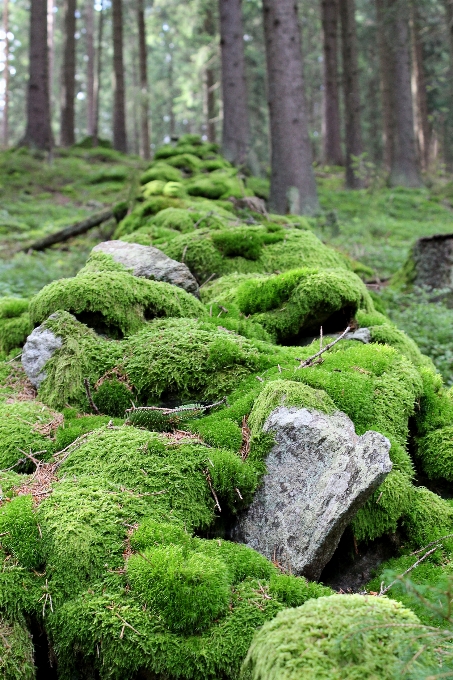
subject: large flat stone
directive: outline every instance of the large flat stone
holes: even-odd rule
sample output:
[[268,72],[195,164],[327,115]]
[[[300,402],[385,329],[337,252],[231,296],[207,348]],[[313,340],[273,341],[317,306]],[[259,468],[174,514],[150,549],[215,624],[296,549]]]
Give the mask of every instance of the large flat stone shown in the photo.
[[274,433],[275,443],[266,460],[267,471],[250,507],[240,518],[234,533],[235,537],[269,558],[277,560],[294,574],[317,579],[334,552],[347,525],[360,507],[384,480],[392,467],[389,456],[390,444],[387,438],[377,432],[369,431],[360,437],[355,433],[354,424],[345,413],[339,412],[330,415],[303,408],[281,406],[271,411],[262,430]]
[[102,252],[110,256],[116,261],[132,271],[134,276],[147,278],[165,282],[178,286],[199,298],[199,290],[197,282],[186,265],[174,260],[155,247],[129,243],[119,240],[112,241],[102,242],[93,248],[93,252]]

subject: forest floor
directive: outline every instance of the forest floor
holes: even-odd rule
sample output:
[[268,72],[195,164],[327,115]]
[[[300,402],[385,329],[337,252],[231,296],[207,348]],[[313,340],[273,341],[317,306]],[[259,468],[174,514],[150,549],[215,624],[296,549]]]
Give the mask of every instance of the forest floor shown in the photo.
[[[27,245],[33,241],[134,195],[145,165],[138,157],[122,155],[109,149],[88,149],[76,148],[69,151],[57,150],[51,160],[24,150],[0,152],[0,295],[31,296],[52,280],[73,275],[82,267],[92,247],[98,242],[110,237],[114,229],[114,220],[92,230],[86,235],[51,248],[43,252],[26,252]],[[353,192],[343,190],[343,171],[321,168],[316,172],[321,208],[320,215],[311,220],[313,231],[325,242],[367,265],[375,272],[375,280],[383,282],[378,293],[387,312],[397,324],[416,340],[422,351],[431,356],[448,385],[453,383],[453,311],[438,301],[434,303],[423,291],[404,293],[386,285],[390,277],[401,268],[414,241],[422,236],[453,232],[453,182],[444,179],[433,182],[431,187],[419,190],[376,187]]]

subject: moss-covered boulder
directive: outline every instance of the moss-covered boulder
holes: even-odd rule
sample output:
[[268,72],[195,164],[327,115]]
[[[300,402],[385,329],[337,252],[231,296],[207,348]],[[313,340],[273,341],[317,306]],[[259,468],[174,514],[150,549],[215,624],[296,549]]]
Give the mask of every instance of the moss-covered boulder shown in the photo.
[[34,662],[34,653],[31,635],[26,628],[24,624],[17,622],[9,622],[0,616],[0,669],[1,677],[5,680],[34,680],[36,677],[36,670]]

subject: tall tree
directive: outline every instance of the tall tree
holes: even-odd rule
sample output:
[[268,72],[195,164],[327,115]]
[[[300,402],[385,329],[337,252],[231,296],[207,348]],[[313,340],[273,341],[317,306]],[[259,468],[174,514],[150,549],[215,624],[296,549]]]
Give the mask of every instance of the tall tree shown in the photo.
[[422,185],[418,165],[414,129],[414,122],[411,83],[411,73],[409,35],[409,13],[407,0],[386,0],[386,27],[388,31],[391,62],[391,69],[393,140],[392,161],[389,181],[392,186],[418,187]]
[[271,149],[272,158],[271,169],[271,186],[269,203],[271,210],[281,213],[290,212],[300,214],[315,212],[318,208],[318,201],[312,165],[312,151],[307,128],[300,32],[297,5],[293,0],[263,0],[264,27],[268,81],[268,100],[270,117]]
[[54,8],[56,9],[54,0],[47,0],[47,32],[48,54],[48,71],[49,93],[50,109],[53,110],[54,98],[53,96],[54,92],[54,74],[55,52],[55,19]]
[[141,152],[144,159],[150,159],[149,110],[149,96],[148,87],[147,64],[146,32],[144,12],[144,4],[143,0],[137,0],[137,15],[139,43],[139,64],[140,86],[140,100],[141,138]]
[[413,3],[410,4],[410,13],[412,56],[412,65],[414,78],[415,92],[415,116],[417,139],[422,169],[427,170],[429,166],[430,158],[430,147],[431,127],[429,122],[426,81],[423,54],[423,46],[421,36],[421,19],[418,7]]
[[392,166],[393,144],[394,145],[393,137],[394,131],[392,106],[392,69],[391,48],[389,42],[388,22],[386,18],[386,0],[376,0],[377,30],[381,92],[383,131],[384,155],[384,165],[389,173]]
[[125,94],[124,71],[123,48],[123,30],[122,7],[122,0],[112,0],[113,36],[113,59],[114,81],[113,142],[113,147],[117,150],[126,153],[127,149],[126,120],[125,115]]
[[[208,141],[212,142],[216,142],[216,98],[215,94],[216,86],[216,78],[215,71],[213,67],[213,63],[216,59],[218,55],[212,55],[205,66],[204,82],[205,90],[205,95],[204,110],[206,117],[207,133]],[[205,11],[204,32],[214,40],[216,33],[216,28],[214,18],[214,13],[211,5],[208,5]]]
[[3,144],[5,148],[8,146],[9,138],[9,126],[8,122],[9,106],[9,39],[8,35],[9,29],[9,5],[8,0],[4,0],[3,13],[3,29],[5,34],[4,41],[5,41],[4,56],[5,61],[4,66],[4,100],[2,125],[3,129]]
[[453,0],[444,0],[448,42],[450,67],[449,71],[449,97],[448,95],[449,104],[448,111],[445,122],[444,139],[444,154],[447,167],[450,171],[453,170]]
[[98,145],[99,137],[99,123],[100,101],[100,89],[102,70],[102,52],[103,38],[104,16],[104,2],[101,0],[101,4],[99,14],[97,45],[97,59],[94,83],[94,114],[93,137],[92,145],[94,147]]
[[355,5],[354,0],[339,0],[342,41],[344,102],[345,106],[345,133],[346,159],[346,186],[351,189],[356,189],[362,187],[362,181],[354,171],[354,157],[359,157],[363,152],[361,129],[359,77],[357,50],[357,45],[355,11]]
[[76,0],[65,0],[64,27],[64,43],[62,73],[61,83],[62,87],[61,121],[60,126],[60,142],[63,147],[67,147],[73,145],[75,141],[74,129],[75,115],[74,99],[75,97],[75,41],[76,19],[75,15],[76,9]]
[[93,0],[86,0],[85,18],[86,40],[87,70],[87,131],[88,135],[92,137],[94,133],[95,105],[95,57],[94,34],[94,9]]
[[29,78],[27,92],[27,124],[25,134],[21,143],[33,147],[44,150],[50,150],[53,143],[50,115],[48,68],[47,19],[47,0],[31,0],[30,17],[29,64]]
[[219,0],[221,57],[222,67],[223,126],[222,135],[222,147],[225,157],[236,165],[242,165],[246,164],[249,139],[249,129],[247,103],[247,92],[243,38],[244,33],[243,29],[241,0]]
[[323,79],[323,95],[324,161],[329,164],[341,165],[343,160],[341,146],[341,128],[339,102],[338,73],[338,27],[339,15],[338,0],[322,0],[321,7],[323,34],[323,64],[324,68]]

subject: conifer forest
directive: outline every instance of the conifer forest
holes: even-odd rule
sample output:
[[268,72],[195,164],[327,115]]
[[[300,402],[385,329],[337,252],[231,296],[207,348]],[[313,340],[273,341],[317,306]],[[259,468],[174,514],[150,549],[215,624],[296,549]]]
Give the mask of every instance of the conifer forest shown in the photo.
[[433,680],[453,677],[453,0],[0,0],[0,680]]

